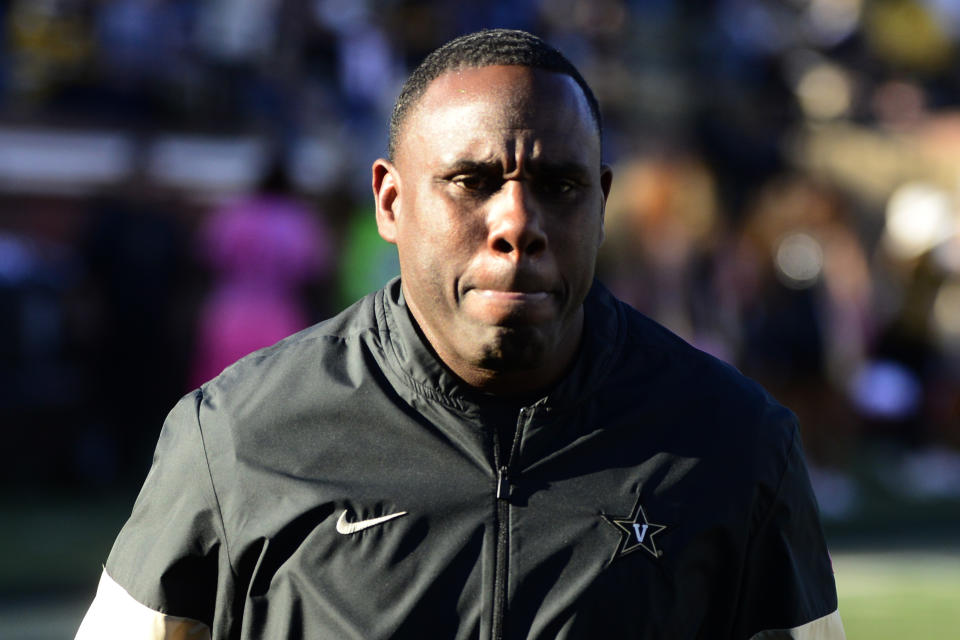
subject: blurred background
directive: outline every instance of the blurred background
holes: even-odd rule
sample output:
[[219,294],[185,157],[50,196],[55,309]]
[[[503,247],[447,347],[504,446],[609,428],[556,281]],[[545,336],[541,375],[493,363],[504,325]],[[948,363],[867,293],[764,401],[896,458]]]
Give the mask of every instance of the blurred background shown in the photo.
[[952,0],[492,0],[481,3],[381,0],[0,0],[0,536],[0,638],[72,638],[112,541],[146,472],[163,417],[178,397],[243,355],[334,313],[397,273],[396,252],[376,235],[369,181],[371,161],[385,153],[388,114],[403,78],[428,52],[458,34],[492,26],[528,29],[560,48],[582,71],[604,107],[606,159],[615,169],[599,276],[621,297],[693,343],[759,380],[797,413],[834,558],[848,638],[949,637],[960,623],[960,263],[960,6]]

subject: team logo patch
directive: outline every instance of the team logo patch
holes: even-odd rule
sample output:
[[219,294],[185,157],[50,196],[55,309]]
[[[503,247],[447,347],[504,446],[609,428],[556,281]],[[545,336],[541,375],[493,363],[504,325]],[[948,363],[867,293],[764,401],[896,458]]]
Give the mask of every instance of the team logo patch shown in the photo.
[[666,525],[651,523],[648,519],[638,497],[632,512],[629,516],[618,517],[601,514],[605,522],[616,528],[621,535],[621,539],[617,550],[615,554],[614,559],[633,552],[642,549],[656,558],[660,557],[663,553],[656,545],[655,536],[666,529]]

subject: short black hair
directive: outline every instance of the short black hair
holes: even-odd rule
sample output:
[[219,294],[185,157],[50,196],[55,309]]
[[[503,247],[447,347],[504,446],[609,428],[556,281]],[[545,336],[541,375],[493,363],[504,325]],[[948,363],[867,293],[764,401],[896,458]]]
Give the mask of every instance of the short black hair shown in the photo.
[[507,29],[487,29],[458,37],[448,42],[428,55],[406,80],[396,101],[390,119],[388,147],[388,156],[393,159],[397,149],[401,129],[404,121],[426,91],[431,82],[447,72],[468,68],[478,68],[497,65],[515,65],[564,74],[574,79],[584,94],[597,128],[598,136],[602,134],[602,122],[598,103],[588,84],[571,62],[558,50],[536,36],[524,31]]

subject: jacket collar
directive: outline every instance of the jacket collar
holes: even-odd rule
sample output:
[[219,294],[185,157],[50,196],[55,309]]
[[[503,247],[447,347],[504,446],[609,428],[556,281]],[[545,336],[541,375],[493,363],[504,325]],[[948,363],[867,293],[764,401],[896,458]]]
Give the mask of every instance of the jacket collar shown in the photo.
[[[416,326],[404,300],[399,278],[394,278],[378,294],[377,317],[382,345],[388,365],[399,380],[416,395],[464,413],[479,414],[490,402],[490,396],[476,391],[443,365]],[[579,404],[603,383],[624,340],[625,319],[622,306],[602,284],[595,280],[584,303],[585,314],[584,333],[579,352],[572,368],[559,383],[531,405],[552,410]]]

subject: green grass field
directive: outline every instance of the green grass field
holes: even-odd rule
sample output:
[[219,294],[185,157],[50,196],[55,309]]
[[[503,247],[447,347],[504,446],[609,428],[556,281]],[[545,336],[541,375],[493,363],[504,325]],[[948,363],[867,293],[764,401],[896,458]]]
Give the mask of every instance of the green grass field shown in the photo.
[[833,553],[833,559],[841,612],[848,640],[947,640],[960,637],[960,552],[910,551],[858,552]]

